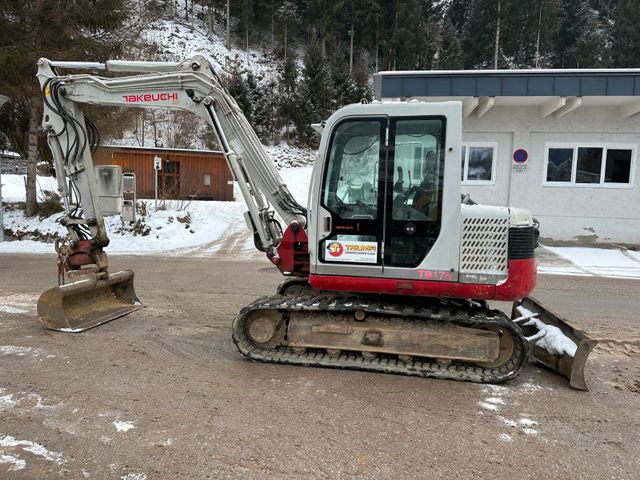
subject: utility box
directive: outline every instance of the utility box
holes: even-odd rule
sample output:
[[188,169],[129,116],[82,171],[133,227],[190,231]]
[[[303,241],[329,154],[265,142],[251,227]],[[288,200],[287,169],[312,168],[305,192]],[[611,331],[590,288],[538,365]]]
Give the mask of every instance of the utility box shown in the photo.
[[137,200],[136,183],[136,178],[135,173],[126,172],[122,174],[123,207],[122,214],[122,222],[136,222],[136,204]]
[[136,194],[136,178],[135,173],[126,172],[122,174],[122,190],[125,195],[129,195],[133,194],[134,198]]
[[123,195],[122,174],[122,167],[115,165],[100,165],[94,167],[99,196],[103,211],[103,216],[113,216],[122,214]]
[[122,216],[122,222],[129,222],[133,223],[136,221],[135,202],[128,200],[123,201],[122,213],[121,218]]

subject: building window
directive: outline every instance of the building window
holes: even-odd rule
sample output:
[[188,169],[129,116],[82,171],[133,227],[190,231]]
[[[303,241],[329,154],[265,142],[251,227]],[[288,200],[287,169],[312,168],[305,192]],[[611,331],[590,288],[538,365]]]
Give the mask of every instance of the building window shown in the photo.
[[578,145],[556,144],[546,146],[546,154],[544,180],[544,185],[607,186],[631,186],[632,182],[635,154],[635,145]]
[[206,187],[210,187],[211,185],[211,175],[209,174],[204,174],[203,181],[203,185]]
[[462,146],[461,159],[461,179],[463,184],[470,184],[487,185],[495,183],[495,173],[497,144],[493,143],[464,143]]

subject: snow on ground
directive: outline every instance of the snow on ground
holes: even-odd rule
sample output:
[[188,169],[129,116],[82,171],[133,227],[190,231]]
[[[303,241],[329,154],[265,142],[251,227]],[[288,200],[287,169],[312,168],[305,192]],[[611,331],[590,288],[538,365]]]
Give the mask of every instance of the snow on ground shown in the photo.
[[55,463],[61,465],[68,461],[59,453],[50,451],[42,445],[32,441],[26,440],[20,440],[8,435],[0,435],[0,447],[2,447],[0,452],[4,454],[0,456],[0,463],[8,463],[12,465],[8,471],[14,471],[24,469],[26,465],[26,461],[19,458],[22,454],[21,450]]
[[290,167],[299,167],[309,165],[315,160],[316,150],[287,146],[285,143],[275,146],[266,146],[264,147],[268,155],[273,161],[276,166],[279,170]]
[[[5,202],[25,202],[25,183],[26,175],[5,174],[0,177],[2,185],[2,200]],[[37,186],[38,198],[42,198],[42,191],[57,191],[57,182],[55,178],[49,177],[37,176]]]
[[134,422],[128,421],[114,421],[113,423],[116,428],[117,432],[126,432],[131,429],[135,428],[135,426]]
[[[144,200],[149,208],[149,213],[143,222],[148,228],[147,235],[133,234],[130,226],[123,227],[120,217],[107,217],[106,222],[111,243],[107,248],[107,253],[120,254],[148,254],[160,252],[168,254],[187,254],[220,240],[228,232],[246,232],[243,214],[247,209],[241,197],[234,202],[210,201],[194,201],[182,206],[185,210],[175,210],[179,205],[185,203],[168,201],[168,210],[153,210],[153,200]],[[43,219],[36,217],[27,218],[21,209],[11,209],[4,212],[4,227],[24,237],[19,241],[0,242],[0,252],[53,253],[53,244],[33,240],[33,238],[47,238],[51,242],[57,237],[65,237],[67,230],[58,222],[63,214],[59,213]],[[307,194],[310,181],[312,165],[303,167],[283,169],[280,173],[297,201],[303,205],[307,205]],[[14,201],[24,201],[24,187],[15,187],[12,194]],[[253,251],[253,244],[247,241],[242,250]],[[45,185],[52,179],[39,177],[39,183]]]
[[[501,425],[510,428],[509,433],[499,433],[498,439],[505,442],[510,442],[522,434],[526,436],[537,436],[539,431],[531,427],[538,426],[538,421],[532,419],[527,416],[519,415],[519,419],[505,417],[506,411],[512,409],[509,398],[512,394],[525,395],[530,396],[531,392],[522,390],[521,388],[508,387],[496,385],[487,385],[482,387],[482,393],[492,395],[478,402],[478,404],[482,409],[478,414],[491,416],[494,415]],[[518,401],[514,401],[514,406],[520,405]]]
[[[157,46],[161,57],[167,61],[179,61],[187,59],[196,54],[200,54],[209,57],[213,62],[215,71],[227,71],[231,60],[238,59],[240,70],[250,70],[259,81],[275,77],[277,73],[278,64],[269,53],[259,50],[250,45],[248,50],[231,45],[231,49],[226,47],[225,28],[222,23],[213,23],[213,32],[208,33],[208,26],[202,19],[206,18],[204,7],[192,2],[193,11],[190,15],[188,22],[181,18],[161,19],[154,22],[141,34],[144,40]],[[178,0],[177,12],[184,12],[184,0]],[[297,56],[298,69],[302,67],[302,55]]]
[[577,247],[543,247],[555,255],[571,263],[541,265],[540,272],[552,274],[600,276],[623,278],[640,278],[640,252],[636,252],[622,249],[612,249]]

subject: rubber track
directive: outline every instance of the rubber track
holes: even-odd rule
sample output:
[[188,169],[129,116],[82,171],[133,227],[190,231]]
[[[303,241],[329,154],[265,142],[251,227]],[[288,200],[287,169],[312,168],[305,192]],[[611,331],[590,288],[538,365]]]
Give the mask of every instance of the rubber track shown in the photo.
[[[498,383],[514,378],[526,364],[528,353],[528,344],[520,329],[502,312],[481,307],[465,307],[453,302],[427,307],[402,303],[376,302],[357,297],[315,296],[294,297],[279,295],[274,295],[261,298],[243,308],[233,322],[233,340],[242,355],[256,361],[273,363],[361,370],[485,383]],[[415,357],[411,363],[401,362],[396,355],[379,354],[374,358],[365,358],[359,352],[345,351],[335,357],[328,355],[324,349],[307,348],[303,354],[295,353],[291,347],[285,346],[266,348],[255,344],[247,334],[246,323],[250,313],[257,310],[274,310],[282,313],[291,312],[316,312],[321,319],[331,312],[350,313],[360,310],[366,312],[368,316],[375,315],[382,318],[399,317],[429,321],[452,321],[462,326],[479,327],[486,325],[497,325],[510,332],[514,339],[514,354],[511,360],[500,367],[494,368],[483,367],[464,361],[453,361],[445,367],[436,361],[422,357]]]

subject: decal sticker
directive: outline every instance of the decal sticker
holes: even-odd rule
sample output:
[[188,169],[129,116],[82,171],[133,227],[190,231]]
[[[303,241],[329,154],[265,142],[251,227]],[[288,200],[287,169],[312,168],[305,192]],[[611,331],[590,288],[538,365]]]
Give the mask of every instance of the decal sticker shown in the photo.
[[337,241],[331,240],[325,242],[325,261],[353,262],[356,263],[370,263],[375,264],[377,261],[378,246],[377,242],[351,241]]
[[344,249],[341,243],[337,242],[328,242],[326,247],[328,252],[330,256],[335,257],[339,257],[344,253]]
[[164,101],[173,101],[173,103],[178,103],[179,98],[177,93],[144,93],[146,94],[124,95],[122,96],[126,103],[142,103]]
[[448,281],[452,281],[453,277],[452,272],[448,271],[430,270],[417,270],[418,274],[420,280]]

